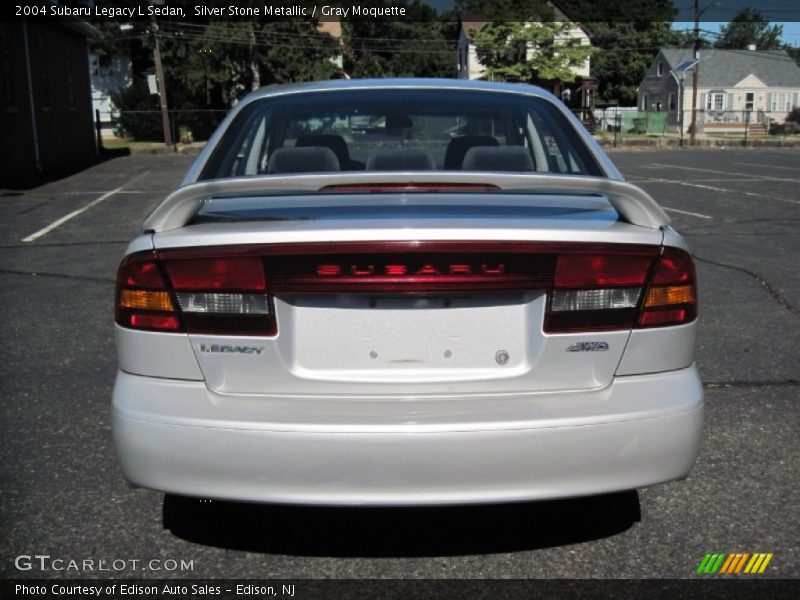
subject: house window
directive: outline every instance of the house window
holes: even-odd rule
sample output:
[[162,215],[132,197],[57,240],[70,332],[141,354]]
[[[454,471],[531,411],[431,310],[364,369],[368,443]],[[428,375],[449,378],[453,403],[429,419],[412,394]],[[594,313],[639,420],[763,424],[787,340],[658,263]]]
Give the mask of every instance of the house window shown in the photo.
[[792,107],[792,93],[774,93],[770,95],[771,99],[770,108],[770,112],[789,112]]
[[706,109],[711,110],[719,111],[724,109],[724,105],[725,93],[721,92],[715,92],[708,94]]
[[673,93],[669,93],[668,98],[668,111],[673,111],[676,109],[675,102],[674,94]]
[[657,65],[657,76],[659,77],[663,76],[663,62],[659,61]]
[[656,106],[655,109],[657,112],[661,112],[662,110],[662,104],[659,100],[659,102],[656,102]]
[[649,98],[648,94],[644,94],[643,96],[641,109],[642,111],[646,111],[648,110]]

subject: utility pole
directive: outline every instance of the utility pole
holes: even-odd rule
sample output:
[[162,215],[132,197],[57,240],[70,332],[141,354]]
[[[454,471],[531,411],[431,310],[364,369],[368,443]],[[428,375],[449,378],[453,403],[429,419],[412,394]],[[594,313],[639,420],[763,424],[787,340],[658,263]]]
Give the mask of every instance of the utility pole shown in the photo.
[[249,31],[250,51],[250,67],[252,75],[252,81],[251,90],[254,91],[261,87],[259,66],[256,55],[256,41],[254,27],[251,22]]
[[158,26],[155,15],[151,15],[151,26],[154,39],[154,59],[162,120],[164,136],[164,142],[166,146],[172,146],[172,140],[165,85],[162,67],[158,31]]
[[692,94],[692,111],[690,129],[690,145],[694,146],[696,139],[697,117],[697,107],[698,82],[700,50],[699,33],[699,21],[700,17],[699,0],[694,0],[694,36],[693,44],[694,52],[693,56],[695,63],[693,71]]

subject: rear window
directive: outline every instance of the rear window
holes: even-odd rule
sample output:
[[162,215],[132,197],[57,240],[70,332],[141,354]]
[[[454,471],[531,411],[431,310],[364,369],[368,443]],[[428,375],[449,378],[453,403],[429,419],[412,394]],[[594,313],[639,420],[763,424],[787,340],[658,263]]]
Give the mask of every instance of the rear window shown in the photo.
[[201,175],[202,179],[344,171],[489,171],[532,172],[574,175],[603,175],[599,167],[569,121],[548,100],[517,94],[452,90],[392,90],[344,90],[285,95],[256,101],[244,108],[224,134]]

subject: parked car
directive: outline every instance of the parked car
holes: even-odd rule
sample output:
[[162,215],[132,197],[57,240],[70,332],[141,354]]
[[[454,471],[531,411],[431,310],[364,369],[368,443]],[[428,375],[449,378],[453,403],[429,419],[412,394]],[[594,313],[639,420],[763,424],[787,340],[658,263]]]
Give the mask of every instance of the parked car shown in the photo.
[[580,124],[553,95],[531,86],[448,80],[407,79],[324,82],[266,88],[249,95],[232,110],[176,189],[149,215],[118,269],[116,300],[116,332],[119,366],[113,400],[113,433],[123,474],[135,485],[180,495],[249,501],[330,505],[419,505],[501,502],[586,495],[640,487],[685,477],[698,454],[704,397],[694,360],[697,306],[695,269],[685,244],[654,199],[624,178]]

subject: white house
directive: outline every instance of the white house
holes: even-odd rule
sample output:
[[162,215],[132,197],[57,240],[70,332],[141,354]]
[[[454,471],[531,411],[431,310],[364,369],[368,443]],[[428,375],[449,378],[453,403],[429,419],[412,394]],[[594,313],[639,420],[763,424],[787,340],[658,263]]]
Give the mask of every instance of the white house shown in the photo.
[[110,63],[106,66],[100,66],[98,59],[94,54],[90,54],[91,80],[91,86],[93,118],[98,110],[102,124],[102,137],[107,138],[115,137],[113,121],[118,115],[118,110],[111,99],[112,95],[117,93],[131,85],[132,81],[132,70],[130,57],[124,56],[115,56],[111,58]]
[[[482,29],[488,21],[481,17],[471,16],[464,16],[461,21],[458,43],[458,79],[480,79],[484,76],[486,68],[478,58],[474,41],[474,34]],[[553,9],[555,21],[572,23],[573,27],[564,35],[559,38],[556,42],[585,46],[591,46],[591,39],[589,31],[573,19],[554,0],[546,0],[546,4]],[[583,79],[590,79],[590,61],[588,57],[584,64],[572,69],[575,74],[579,86]],[[531,47],[528,51],[530,57],[537,50]]]
[[[800,68],[785,51],[758,51],[752,48],[742,50],[700,49],[698,77],[697,116],[698,132],[743,132],[746,122],[750,133],[766,132],[770,122],[783,123],[793,107],[800,106]],[[678,82],[680,75],[673,70],[682,63],[693,60],[693,49],[665,48],[660,50],[638,89],[638,109],[645,111],[668,112],[668,123],[675,128],[680,123],[681,103],[679,88],[683,89],[683,128],[688,131],[691,121],[693,72],[687,70],[681,87]]]

